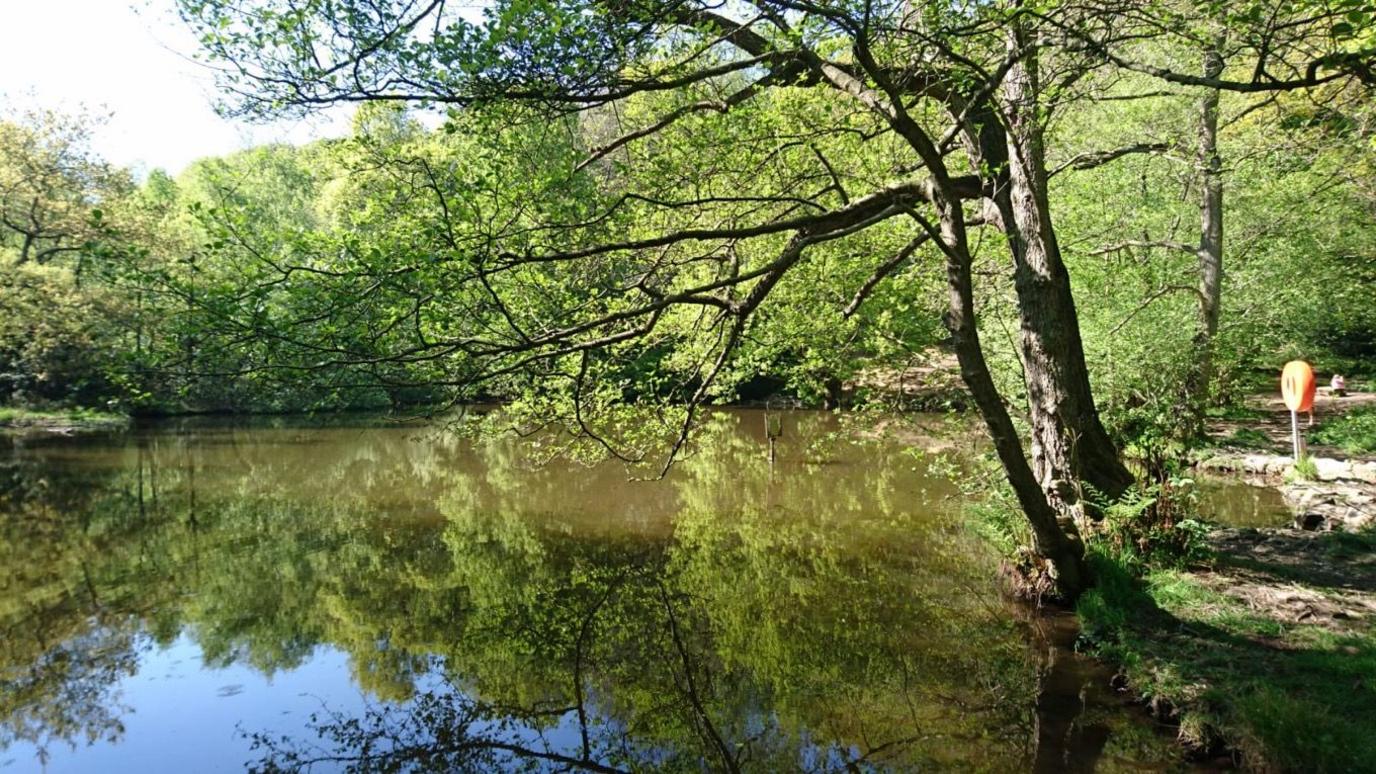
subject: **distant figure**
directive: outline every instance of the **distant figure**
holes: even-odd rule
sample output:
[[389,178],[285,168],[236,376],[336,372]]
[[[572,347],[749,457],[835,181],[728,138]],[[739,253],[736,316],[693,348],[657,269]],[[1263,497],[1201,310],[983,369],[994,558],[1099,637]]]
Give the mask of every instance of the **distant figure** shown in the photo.
[[1334,374],[1331,380],[1330,387],[1331,396],[1339,397],[1346,397],[1346,391],[1345,378],[1340,374]]

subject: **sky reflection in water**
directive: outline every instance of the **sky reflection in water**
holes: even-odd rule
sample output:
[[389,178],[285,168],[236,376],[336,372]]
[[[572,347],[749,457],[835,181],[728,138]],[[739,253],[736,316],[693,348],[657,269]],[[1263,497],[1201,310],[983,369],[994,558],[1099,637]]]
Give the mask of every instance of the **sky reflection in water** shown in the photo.
[[[698,451],[663,481],[630,481],[620,464],[530,466],[517,442],[471,443],[421,427],[365,422],[339,425],[174,423],[115,438],[20,443],[0,454],[0,771],[70,771],[215,771],[257,766],[375,769],[385,757],[428,769],[553,769],[572,764],[608,770],[755,770],[1117,768],[1171,764],[1172,748],[1140,715],[1101,687],[1103,674],[1064,649],[1030,635],[992,590],[992,555],[963,525],[956,488],[904,443],[825,441],[839,427],[829,414],[790,414],[776,467],[769,467],[759,413],[721,413]],[[946,434],[947,467],[969,455],[968,441]]]

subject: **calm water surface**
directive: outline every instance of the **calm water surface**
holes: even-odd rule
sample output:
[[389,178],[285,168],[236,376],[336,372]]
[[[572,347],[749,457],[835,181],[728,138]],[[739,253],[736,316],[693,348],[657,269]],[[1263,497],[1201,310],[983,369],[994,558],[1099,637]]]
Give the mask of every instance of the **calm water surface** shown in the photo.
[[[917,454],[893,442],[826,440],[839,429],[828,414],[788,414],[776,464],[768,464],[761,414],[743,411],[716,414],[697,451],[662,481],[631,481],[620,463],[535,465],[517,440],[472,443],[427,427],[370,421],[157,424],[105,438],[0,440],[0,772],[233,771],[245,768],[472,770],[908,771],[913,770],[1162,770],[1180,767],[1168,736],[1108,689],[1105,671],[1071,652],[1058,622],[1031,618],[1000,602],[991,582],[994,558],[962,524],[952,478],[965,442],[940,441],[945,455]],[[1209,494],[1222,510],[1253,493],[1223,489]]]

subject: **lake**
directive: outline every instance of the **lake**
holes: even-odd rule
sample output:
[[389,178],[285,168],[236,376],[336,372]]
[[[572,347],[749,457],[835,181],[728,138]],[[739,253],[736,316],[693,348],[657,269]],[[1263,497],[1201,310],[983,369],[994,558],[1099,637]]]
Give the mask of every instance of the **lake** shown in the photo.
[[[831,413],[789,412],[771,465],[762,412],[716,411],[692,450],[663,480],[633,480],[622,463],[539,462],[521,439],[469,440],[436,426],[371,419],[166,421],[110,436],[0,440],[0,772],[57,772],[294,770],[657,771],[1167,770],[1183,766],[1170,734],[1108,686],[1110,671],[1075,653],[1066,617],[1041,617],[1001,600],[993,580],[997,556],[969,527],[959,483],[980,475],[969,434],[935,419],[888,439],[856,435]],[[1237,485],[1214,484],[1205,501],[1221,511],[1238,502],[1246,523],[1276,518],[1278,503]]]

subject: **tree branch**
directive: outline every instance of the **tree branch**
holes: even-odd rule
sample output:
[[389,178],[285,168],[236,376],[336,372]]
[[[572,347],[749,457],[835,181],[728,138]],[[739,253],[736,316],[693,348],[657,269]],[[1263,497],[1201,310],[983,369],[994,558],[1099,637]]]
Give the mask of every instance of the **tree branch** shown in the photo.
[[1068,169],[1085,170],[1098,167],[1128,155],[1164,153],[1170,150],[1172,146],[1167,143],[1139,143],[1105,151],[1089,152],[1076,155],[1049,172],[1047,176],[1054,176]]

